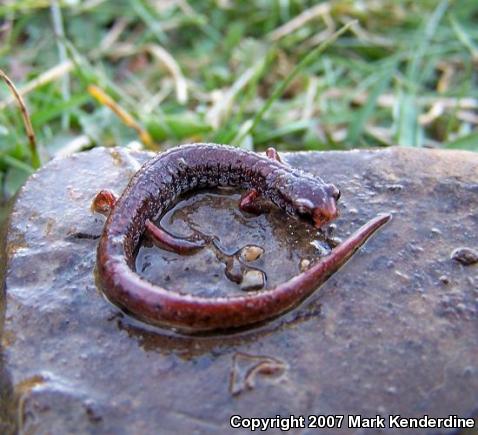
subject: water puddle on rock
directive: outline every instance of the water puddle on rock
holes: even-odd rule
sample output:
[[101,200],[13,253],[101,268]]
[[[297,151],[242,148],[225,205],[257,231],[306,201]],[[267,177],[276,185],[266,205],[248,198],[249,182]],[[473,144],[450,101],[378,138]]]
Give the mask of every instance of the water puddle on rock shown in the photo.
[[328,254],[331,248],[322,233],[309,224],[289,216],[274,206],[268,207],[268,211],[260,215],[254,215],[240,210],[238,206],[240,193],[227,189],[206,190],[186,197],[162,216],[156,224],[168,232],[179,237],[200,237],[209,239],[206,247],[191,255],[180,255],[160,248],[144,236],[136,258],[136,271],[143,277],[155,284],[171,290],[180,290],[207,297],[225,296],[263,289],[270,289],[300,273],[304,268],[304,264],[312,265],[322,256]]

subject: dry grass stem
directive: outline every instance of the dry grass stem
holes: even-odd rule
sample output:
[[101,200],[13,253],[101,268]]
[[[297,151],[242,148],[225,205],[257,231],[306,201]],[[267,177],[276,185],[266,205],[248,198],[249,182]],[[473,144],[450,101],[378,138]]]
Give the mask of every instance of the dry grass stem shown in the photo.
[[124,124],[133,129],[137,132],[140,139],[145,146],[149,149],[156,149],[158,148],[149,134],[131,115],[99,87],[95,85],[88,85],[88,92],[101,104],[106,106],[116,114]]
[[28,110],[24,101],[22,97],[17,89],[14,84],[4,71],[0,70],[0,78],[2,78],[9,88],[14,96],[14,98],[17,102],[21,111],[22,117],[24,124],[30,147],[32,158],[32,166],[37,169],[41,164],[38,152],[36,140],[34,132]]
[[148,44],[147,47],[148,51],[157,59],[162,62],[171,74],[175,82],[176,90],[176,95],[177,101],[181,104],[186,104],[188,99],[187,83],[185,77],[184,77],[178,64],[172,55],[162,47],[156,44]]
[[331,9],[331,5],[330,2],[324,2],[305,10],[300,14],[288,22],[282,25],[276,29],[267,36],[269,40],[276,41],[293,32],[303,26],[310,21],[317,18],[330,13]]
[[[27,83],[22,87],[18,91],[19,95],[24,96],[34,90],[61,77],[69,72],[73,69],[74,65],[70,60],[67,60],[46,71],[38,76],[34,79]],[[5,109],[9,105],[16,101],[16,98],[13,96],[4,101],[0,102],[0,110]]]

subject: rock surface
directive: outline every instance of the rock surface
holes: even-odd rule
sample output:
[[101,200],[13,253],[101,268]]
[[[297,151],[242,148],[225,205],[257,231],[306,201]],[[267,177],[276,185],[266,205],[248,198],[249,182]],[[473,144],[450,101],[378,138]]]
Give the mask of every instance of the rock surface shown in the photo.
[[[250,433],[229,428],[230,415],[265,417],[323,414],[339,414],[423,416],[477,415],[478,401],[478,264],[465,265],[450,258],[457,248],[478,248],[478,154],[394,148],[378,151],[285,154],[283,159],[337,184],[342,190],[341,211],[333,237],[342,239],[379,212],[392,212],[395,218],[304,303],[287,314],[260,327],[219,336],[187,336],[148,327],[122,313],[102,297],[95,284],[94,271],[97,239],[105,218],[91,213],[90,203],[96,191],[106,187],[120,193],[146,153],[129,154],[121,150],[98,149],[51,163],[30,178],[19,194],[10,219],[2,267],[6,295],[0,304],[4,315],[0,367],[0,433],[57,434],[75,433],[98,434],[197,434]],[[322,236],[276,211],[256,217],[237,211],[235,197],[212,192],[196,195],[180,204],[163,219],[169,230],[186,236],[193,226],[220,236],[222,251],[231,256],[247,245],[263,246],[265,253],[249,265],[267,274],[267,287],[295,274],[304,264],[326,254],[329,249]],[[225,262],[208,249],[185,259],[143,243],[137,261],[146,276],[166,286],[181,286],[203,294],[240,291],[240,286],[224,277]],[[294,434],[337,433],[337,429],[294,429]],[[446,430],[422,429],[422,433],[446,433]],[[344,423],[342,433],[358,433]],[[364,429],[359,433],[375,433],[376,429]]]

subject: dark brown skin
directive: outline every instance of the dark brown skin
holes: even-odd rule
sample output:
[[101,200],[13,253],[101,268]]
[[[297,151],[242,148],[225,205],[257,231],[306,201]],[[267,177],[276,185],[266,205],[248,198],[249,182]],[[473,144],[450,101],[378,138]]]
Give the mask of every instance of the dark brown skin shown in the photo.
[[[138,171],[114,206],[106,222],[98,248],[97,263],[99,282],[109,300],[145,322],[192,332],[234,328],[257,323],[279,315],[295,306],[345,263],[356,250],[381,226],[390,220],[391,215],[381,215],[370,221],[310,269],[273,289],[259,291],[242,296],[210,298],[187,294],[178,289],[164,289],[141,278],[134,270],[135,256],[140,238],[152,221],[157,219],[176,202],[180,195],[194,189],[221,186],[231,186],[253,190],[290,214],[310,220],[318,227],[337,217],[336,202],[341,194],[336,187],[325,183],[320,179],[254,153],[214,144],[196,144],[176,148],[155,157],[149,161]],[[173,235],[171,245],[175,244]]]

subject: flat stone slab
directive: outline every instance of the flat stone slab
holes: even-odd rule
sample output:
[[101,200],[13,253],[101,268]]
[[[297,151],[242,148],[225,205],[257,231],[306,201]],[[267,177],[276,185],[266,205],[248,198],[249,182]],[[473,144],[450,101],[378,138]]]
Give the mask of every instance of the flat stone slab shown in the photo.
[[[200,434],[249,433],[249,429],[230,429],[230,416],[254,417],[340,415],[421,417],[476,416],[478,412],[478,268],[469,252],[478,249],[478,155],[473,153],[391,148],[379,151],[364,151],[284,154],[284,159],[341,187],[341,216],[329,238],[343,238],[380,212],[392,212],[395,217],[315,293],[291,312],[256,328],[221,335],[189,336],[147,326],[125,315],[105,299],[95,286],[96,244],[105,219],[92,213],[89,206],[96,192],[105,187],[120,193],[134,172],[150,155],[120,150],[97,149],[52,162],[32,176],[20,192],[9,221],[2,268],[5,293],[1,307],[4,314],[0,368],[0,433],[42,434],[90,433],[95,434]],[[237,211],[235,195],[228,192],[203,192],[178,204],[162,221],[171,231],[186,235],[192,227],[219,236],[224,253],[232,255],[247,244],[263,246],[265,253],[251,266],[266,273],[268,287],[299,272],[303,260],[312,262],[329,250],[330,239],[277,211],[257,217]],[[238,285],[224,278],[224,262],[207,250],[186,258],[152,248],[145,240],[136,261],[140,273],[165,286],[180,286],[201,294],[242,291]],[[389,433],[399,429],[354,429],[344,420],[341,433]],[[338,429],[291,429],[292,434],[335,434]],[[454,430],[420,429],[420,433],[458,433]],[[278,428],[267,433],[282,433]]]

